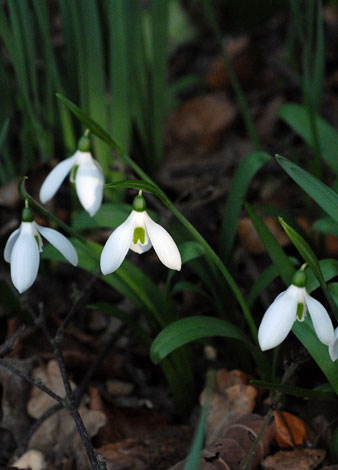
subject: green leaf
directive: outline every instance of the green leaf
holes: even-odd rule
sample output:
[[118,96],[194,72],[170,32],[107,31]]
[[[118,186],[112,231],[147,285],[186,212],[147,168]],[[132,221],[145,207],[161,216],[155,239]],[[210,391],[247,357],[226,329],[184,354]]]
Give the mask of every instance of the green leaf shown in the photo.
[[179,246],[179,250],[181,255],[182,263],[183,264],[205,255],[205,250],[203,246],[197,242],[193,241],[188,241],[181,243]]
[[312,230],[314,231],[316,230],[322,233],[327,234],[331,234],[337,236],[338,236],[338,225],[336,221],[331,218],[333,217],[325,217],[318,219],[312,226]]
[[275,155],[278,162],[284,170],[323,210],[337,222],[338,222],[338,195],[330,188],[323,183],[318,179],[294,163],[281,156]]
[[329,392],[312,389],[301,388],[299,387],[287,385],[277,384],[267,382],[258,380],[253,380],[249,382],[256,387],[268,390],[281,392],[281,393],[306,399],[320,400],[327,401],[337,401],[337,394],[333,391]]
[[113,204],[107,203],[102,205],[97,213],[92,217],[86,212],[82,211],[75,215],[72,222],[72,228],[77,231],[81,231],[89,229],[101,227],[102,228],[115,228],[124,222],[129,215],[132,210],[132,206],[128,204],[116,203]]
[[334,362],[331,359],[328,352],[328,347],[320,342],[314,330],[310,317],[308,315],[305,320],[302,322],[295,321],[292,331],[302,343],[311,355],[322,371],[337,394],[338,392],[338,361]]
[[289,258],[285,253],[273,235],[264,223],[262,219],[258,215],[249,204],[246,203],[245,206],[248,213],[272,261],[283,279],[284,283],[288,286],[291,282],[291,280],[295,270],[292,263]]
[[[319,261],[320,267],[323,277],[326,282],[338,275],[338,260],[329,258],[325,259]],[[310,293],[319,287],[319,281],[311,270],[306,271],[307,278],[306,289]]]
[[117,181],[105,185],[106,188],[124,188],[129,189],[131,188],[149,192],[154,194],[161,198],[163,193],[159,191],[157,186],[151,183],[145,181],[139,180],[119,180],[121,181]]
[[266,367],[265,360],[265,356],[249,340],[242,330],[229,322],[218,318],[202,316],[191,316],[193,317],[184,318],[177,321],[164,328],[157,336],[153,342],[150,351],[150,356],[153,362],[157,364],[172,352],[178,348],[193,341],[199,340],[203,338],[215,336],[236,339],[242,342],[252,355],[258,366]]
[[[313,146],[313,138],[312,129],[308,112],[306,107],[294,104],[285,104],[280,108],[279,113],[280,117],[289,124],[295,132],[303,138],[308,145]],[[338,131],[317,115],[315,115],[316,122],[318,131],[321,151],[323,158],[327,164],[338,175],[338,161],[337,157],[338,151]]]
[[195,433],[192,446],[190,451],[185,465],[183,470],[198,470],[200,466],[200,462],[201,458],[200,453],[202,451],[204,439],[205,430],[207,423],[208,411],[210,406],[215,380],[215,371],[209,371],[207,383],[206,388],[205,399],[203,404],[202,409],[198,423]]
[[264,152],[255,152],[242,159],[238,166],[233,177],[230,190],[228,194],[225,208],[222,220],[221,232],[219,244],[220,248],[220,253],[223,259],[227,260],[231,255],[237,230],[238,221],[243,203],[243,199],[252,180],[255,175],[260,168],[269,161],[271,160],[271,156]]
[[286,233],[305,261],[315,274],[319,280],[323,280],[323,276],[320,267],[319,262],[315,254],[309,244],[291,227],[281,218],[278,219],[283,228]]
[[73,113],[84,125],[87,128],[95,135],[101,139],[109,145],[119,154],[123,153],[117,144],[103,128],[92,119],[77,106],[71,101],[59,93],[56,93],[57,98],[61,100]]

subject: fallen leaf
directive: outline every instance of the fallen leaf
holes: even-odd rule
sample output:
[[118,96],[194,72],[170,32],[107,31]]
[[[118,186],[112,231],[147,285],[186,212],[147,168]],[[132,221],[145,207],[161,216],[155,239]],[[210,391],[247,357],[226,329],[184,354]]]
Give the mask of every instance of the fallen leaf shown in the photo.
[[170,114],[167,120],[166,129],[167,143],[169,147],[174,146],[177,152],[180,147],[182,155],[188,151],[190,155],[196,156],[205,154],[219,145],[225,132],[228,131],[236,116],[237,112],[234,106],[224,93],[209,94],[192,98],[188,100]]
[[[56,360],[52,360],[48,362],[47,366],[39,366],[33,370],[32,375],[35,380],[40,380],[56,394],[62,397],[65,397],[65,389],[58,364]],[[55,400],[44,392],[36,387],[33,387],[31,391],[31,396],[28,402],[27,407],[28,414],[33,418],[37,419],[48,409],[55,405]],[[75,384],[71,382],[72,389],[75,389]]]
[[[215,390],[212,396],[208,414],[206,434],[206,445],[209,446],[222,436],[232,422],[241,416],[251,412],[254,408],[257,394],[257,389],[247,383],[249,378],[241,371],[234,371],[228,372],[224,369],[217,371],[215,383]],[[206,393],[202,392],[200,400],[202,404]]]
[[[238,235],[241,243],[248,252],[257,255],[261,254],[266,253],[266,249],[253,224],[249,217],[244,217],[239,220],[238,225]],[[272,233],[275,237],[280,245],[283,247],[289,244],[290,242],[284,231],[276,218],[270,217],[263,217],[263,220],[267,227]]]
[[292,469],[303,470],[311,470],[316,468],[324,459],[326,455],[325,450],[319,449],[295,449],[291,451],[284,451],[282,450],[273,455],[268,457],[261,462],[263,469],[268,470],[288,470]]
[[[264,418],[258,415],[253,414],[249,414],[243,416],[229,426],[222,436],[210,446],[203,450],[201,454],[200,466],[200,470],[241,470],[246,461],[254,440],[258,434],[264,422]],[[265,431],[256,450],[254,458],[251,464],[251,470],[255,470],[269,450],[270,445],[274,437],[274,428],[271,424]],[[169,470],[184,470],[186,462],[184,459]]]
[[[240,82],[245,85],[249,85],[253,83],[253,78],[256,77],[255,68],[257,68],[258,59],[255,53],[250,46],[249,40],[247,36],[240,36],[228,41],[225,45],[229,59],[231,62],[237,77]],[[215,57],[211,63],[209,71],[207,75],[207,81],[211,88],[217,90],[224,90],[231,87],[231,80],[224,60],[224,56],[222,54]]]
[[290,413],[286,412],[281,412],[276,410],[274,413],[274,420],[276,431],[276,437],[278,445],[282,448],[285,447],[289,447],[302,446],[305,442],[308,437],[307,429],[305,423],[301,419],[294,415]]
[[12,465],[20,469],[43,470],[45,469],[47,464],[45,460],[44,456],[41,452],[37,450],[31,449],[24,454],[17,460]]
[[[88,464],[88,458],[78,433],[73,419],[68,409],[63,409],[55,413],[45,420],[32,436],[29,443],[28,448],[39,450],[53,459],[56,463],[61,462],[64,457],[70,456],[74,457],[77,461],[78,468],[87,468]],[[42,380],[48,387],[61,396],[65,395],[64,387],[60,371],[57,362],[53,360],[48,363],[46,367],[38,367],[33,372],[34,378]],[[99,430],[106,424],[106,416],[102,411],[90,410],[86,405],[86,398],[84,398],[79,407],[79,412],[86,428],[90,438],[96,435]],[[55,405],[55,401],[39,389],[33,388],[31,393],[31,397],[28,403],[27,408],[31,416],[37,419],[47,410],[51,407]],[[72,384],[72,388],[75,388],[75,384]]]
[[132,439],[128,439],[114,443],[107,444],[96,450],[103,455],[107,461],[107,463],[114,464],[111,468],[116,469],[148,470],[148,454],[147,447],[144,442]]

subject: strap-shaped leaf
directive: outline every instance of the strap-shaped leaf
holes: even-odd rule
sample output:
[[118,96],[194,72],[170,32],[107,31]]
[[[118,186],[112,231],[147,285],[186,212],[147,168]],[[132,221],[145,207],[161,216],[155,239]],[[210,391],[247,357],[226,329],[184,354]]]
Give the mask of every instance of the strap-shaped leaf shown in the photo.
[[257,347],[253,345],[241,329],[229,322],[218,318],[203,316],[193,316],[181,319],[165,327],[157,336],[153,342],[150,351],[150,356],[153,362],[157,364],[172,352],[184,345],[194,341],[209,337],[217,336],[235,339],[241,341],[249,350],[261,371],[270,369],[266,358]]
[[290,226],[281,218],[279,218],[279,221],[288,236],[301,255],[308,265],[312,270],[320,282],[324,281],[323,275],[321,271],[319,261],[316,256],[314,252],[308,243]]
[[327,401],[337,401],[337,394],[333,391],[326,391],[311,389],[302,388],[294,386],[279,384],[272,383],[258,380],[252,380],[251,384],[258,388],[262,388],[267,390],[276,391],[289,395],[299,397],[306,399],[311,399]]
[[338,197],[337,193],[308,172],[289,160],[279,155],[275,155],[278,162],[287,174],[330,216],[338,223]]

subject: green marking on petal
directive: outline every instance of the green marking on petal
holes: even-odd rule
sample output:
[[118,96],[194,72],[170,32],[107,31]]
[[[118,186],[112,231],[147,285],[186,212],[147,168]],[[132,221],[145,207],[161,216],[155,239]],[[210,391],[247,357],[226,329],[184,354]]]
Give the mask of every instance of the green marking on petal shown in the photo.
[[70,180],[71,182],[75,182],[76,175],[79,167],[79,165],[76,165],[72,168],[71,173]]
[[40,249],[40,240],[38,235],[34,235],[34,237],[37,243],[38,247],[39,251]]
[[134,229],[133,242],[135,244],[137,244],[138,241],[140,241],[142,245],[143,244],[145,243],[145,229],[142,227],[137,227]]
[[297,304],[297,308],[296,315],[298,320],[301,321],[302,321],[303,317],[304,307],[304,303],[300,302]]

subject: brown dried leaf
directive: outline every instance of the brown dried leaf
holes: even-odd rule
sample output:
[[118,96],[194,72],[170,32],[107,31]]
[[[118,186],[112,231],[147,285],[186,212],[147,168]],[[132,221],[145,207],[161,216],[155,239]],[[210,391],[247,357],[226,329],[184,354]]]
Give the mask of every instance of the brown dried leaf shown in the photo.
[[[245,85],[253,83],[253,80],[256,76],[255,68],[257,67],[257,57],[254,51],[250,48],[250,44],[247,36],[241,36],[228,41],[225,46],[230,60],[237,76],[241,83]],[[231,87],[231,80],[224,59],[223,55],[218,55],[211,63],[209,72],[207,78],[208,83],[212,89],[223,90]]]
[[[241,470],[246,460],[252,445],[253,441],[259,432],[264,421],[263,417],[252,414],[242,416],[242,417],[232,424],[220,439],[211,446],[202,451],[201,458],[200,470]],[[274,429],[271,424],[265,431],[256,451],[254,458],[251,465],[251,470],[255,470],[268,451],[271,443],[274,437]],[[182,461],[169,470],[183,470],[186,461]]]
[[26,452],[17,460],[13,463],[13,466],[17,467],[19,469],[26,469],[30,468],[34,470],[43,470],[48,467],[46,467],[46,462],[44,456],[40,451],[32,449]]
[[[62,409],[45,420],[33,435],[29,443],[29,448],[39,450],[50,457],[52,455],[55,461],[61,461],[66,455],[75,456],[77,461],[79,468],[86,468],[88,463],[84,448],[81,444],[80,439],[73,420],[68,410]],[[55,392],[61,396],[65,395],[64,387],[57,361],[53,360],[48,363],[46,367],[39,367],[34,370],[32,375],[35,379],[39,379]],[[106,424],[106,415],[101,411],[91,410],[86,407],[84,398],[79,407],[79,412],[83,420],[89,436],[92,437],[96,435],[100,428]],[[39,389],[33,388],[31,392],[31,397],[27,406],[29,414],[33,417],[38,419],[46,410],[55,405],[55,401]],[[75,388],[75,384],[72,384],[72,388]]]
[[[35,380],[40,380],[55,393],[61,396],[65,396],[65,390],[57,360],[50,360],[46,367],[42,366],[37,367],[33,370],[32,375]],[[31,396],[28,402],[27,407],[28,414],[32,417],[38,419],[46,410],[55,405],[55,400],[51,397],[36,387],[33,387],[31,391]],[[75,389],[75,384],[71,383],[72,389]]]
[[280,447],[293,447],[298,445],[302,446],[308,437],[307,429],[305,423],[301,419],[290,413],[286,412],[275,411],[274,416],[277,442]]
[[146,443],[131,439],[128,439],[114,443],[107,444],[96,450],[103,455],[107,461],[107,468],[116,469],[120,469],[147,470],[148,454]]
[[[257,390],[252,386],[247,384],[248,378],[243,372],[237,371],[228,372],[224,369],[217,372],[215,384],[215,390],[212,396],[211,403],[209,408],[206,435],[206,445],[209,446],[222,437],[230,424],[239,417],[250,412],[254,409]],[[200,401],[203,403],[205,392],[202,392]]]
[[268,470],[288,470],[292,469],[303,470],[311,470],[316,468],[324,459],[326,454],[325,450],[319,449],[295,449],[291,451],[280,451],[273,455],[266,458],[262,463],[263,469]]
[[201,155],[217,147],[225,132],[229,129],[235,118],[237,113],[236,109],[232,103],[224,93],[217,94],[209,94],[192,98],[188,100],[171,114],[168,118],[166,126],[167,142],[169,146],[175,145],[176,150],[181,149],[181,153],[185,154],[188,150],[190,155]]
[[[266,252],[266,249],[257,232],[250,218],[248,217],[244,217],[239,220],[238,227],[238,233],[241,243],[248,252],[254,254],[262,254]],[[263,217],[264,222],[282,247],[290,243],[290,242],[284,231],[277,220],[271,217]]]

